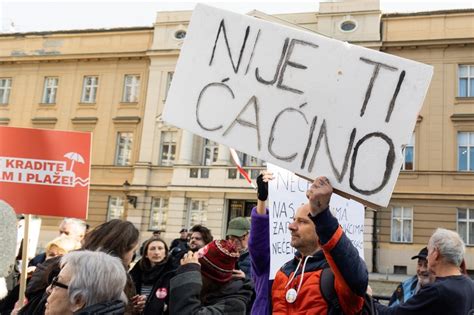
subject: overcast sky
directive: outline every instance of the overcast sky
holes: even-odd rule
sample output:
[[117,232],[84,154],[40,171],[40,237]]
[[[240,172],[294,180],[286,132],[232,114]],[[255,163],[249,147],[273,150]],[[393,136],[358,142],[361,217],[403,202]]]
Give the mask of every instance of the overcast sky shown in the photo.
[[[0,0],[0,32],[23,32],[80,29],[140,26],[152,26],[158,11],[192,10],[197,2],[183,2],[168,0],[150,0],[122,1],[100,0],[93,1],[89,0],[73,0],[51,1],[31,0],[27,1],[17,0]],[[218,7],[241,13],[246,13],[255,9],[271,14],[277,13],[310,12],[318,11],[319,5],[317,1],[274,1],[264,0],[256,1],[242,0],[240,1],[224,1],[218,2],[202,1]],[[383,13],[392,12],[403,12],[428,11],[446,9],[474,8],[474,0],[380,0]]]

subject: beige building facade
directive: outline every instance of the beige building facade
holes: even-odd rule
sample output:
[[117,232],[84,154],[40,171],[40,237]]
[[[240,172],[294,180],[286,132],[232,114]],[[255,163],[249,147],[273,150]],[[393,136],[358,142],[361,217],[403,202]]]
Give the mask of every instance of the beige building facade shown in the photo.
[[[140,228],[143,238],[150,236],[152,230],[161,230],[164,238],[169,241],[178,236],[179,229],[201,223],[209,227],[215,237],[223,237],[229,220],[236,216],[249,216],[255,201],[255,192],[238,173],[232,164],[228,148],[166,124],[161,117],[168,89],[192,12],[159,12],[153,28],[57,32],[42,34],[0,34],[0,88],[9,93],[7,100],[3,101],[6,92],[0,94],[0,121],[3,125],[93,132],[92,180],[88,222],[93,226],[112,218],[125,216]],[[382,14],[377,0],[320,3],[320,12],[272,15],[256,11],[248,13],[254,17],[318,33],[434,66],[434,76],[410,144],[405,151],[406,159],[389,206],[378,211],[366,209],[365,255],[370,271],[414,274],[415,264],[409,259],[425,246],[434,228],[443,227],[459,231],[468,245],[467,266],[474,266],[474,204],[474,10],[465,10],[403,14]],[[264,167],[264,162],[242,153],[241,158],[253,179]],[[46,242],[54,233],[59,219],[44,218],[41,240]],[[122,185],[126,180],[131,185],[128,189]]]
[[[149,69],[149,60],[146,54],[154,33],[152,27],[123,30],[62,32],[22,34],[4,34],[0,36],[0,83],[1,87],[0,124],[9,126],[92,132],[92,163],[90,199],[88,217],[88,222],[94,226],[108,219],[107,204],[115,202],[114,196],[123,196],[122,184],[126,180],[131,181],[133,177],[133,161],[137,159],[139,152],[136,143],[140,142]],[[59,219],[44,216],[43,221],[44,232],[40,237],[40,246],[56,235]],[[133,219],[134,209],[129,212]],[[120,147],[115,146],[121,141]]]

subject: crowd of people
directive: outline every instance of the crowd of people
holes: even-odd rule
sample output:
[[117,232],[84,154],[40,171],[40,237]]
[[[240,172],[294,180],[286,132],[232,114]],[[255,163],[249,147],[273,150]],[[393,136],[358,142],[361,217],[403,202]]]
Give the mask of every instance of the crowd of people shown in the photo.
[[[30,260],[29,275],[23,308],[18,306],[18,285],[0,303],[0,314],[231,314],[442,314],[465,315],[474,313],[474,283],[465,273],[465,245],[457,233],[444,229],[436,229],[428,243],[413,259],[417,259],[417,274],[399,285],[387,306],[371,299],[367,267],[329,209],[329,203],[333,189],[326,177],[317,177],[306,193],[308,202],[297,209],[293,221],[288,227],[291,232],[291,244],[296,250],[295,257],[279,268],[274,280],[270,280],[270,253],[268,195],[268,182],[273,178],[271,173],[263,172],[257,179],[257,206],[252,210],[251,218],[237,217],[229,222],[225,239],[214,239],[209,228],[199,225],[182,229],[178,238],[169,245],[156,233],[140,245],[139,231],[130,221],[111,220],[89,230],[84,221],[66,218],[59,226],[60,235],[47,244],[45,252]],[[139,259],[134,258],[139,250]]]

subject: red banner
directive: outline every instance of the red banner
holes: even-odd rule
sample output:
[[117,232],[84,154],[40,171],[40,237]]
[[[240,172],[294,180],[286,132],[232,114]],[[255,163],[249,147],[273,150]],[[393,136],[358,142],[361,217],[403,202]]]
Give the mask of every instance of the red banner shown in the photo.
[[86,219],[88,206],[90,177],[91,133],[8,127],[0,127],[0,199],[5,201],[12,206],[15,212],[24,214],[45,215]]

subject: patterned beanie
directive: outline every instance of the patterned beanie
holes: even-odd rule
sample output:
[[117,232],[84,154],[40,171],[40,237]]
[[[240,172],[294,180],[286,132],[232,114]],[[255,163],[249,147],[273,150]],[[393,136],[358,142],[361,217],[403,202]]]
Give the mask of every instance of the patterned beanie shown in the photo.
[[233,270],[239,257],[239,253],[235,247],[231,242],[224,240],[215,240],[199,250],[200,257],[199,262],[201,265],[201,273],[207,277],[219,283],[225,283],[231,280]]

